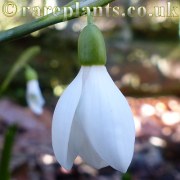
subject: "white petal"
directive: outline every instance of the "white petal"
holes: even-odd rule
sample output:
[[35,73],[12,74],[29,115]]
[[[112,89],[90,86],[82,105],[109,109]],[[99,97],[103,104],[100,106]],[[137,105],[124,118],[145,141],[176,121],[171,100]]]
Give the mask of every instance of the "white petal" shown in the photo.
[[[93,146],[91,144],[79,120],[79,119],[76,114],[78,113],[76,112],[74,117],[72,127],[69,143],[69,151],[75,151],[76,153],[77,154],[81,156],[85,162],[86,162],[90,165],[98,169],[108,166],[108,165],[99,155],[95,150]],[[71,153],[73,152],[68,152]]]
[[80,98],[82,86],[82,70],[80,70],[80,71],[76,77],[63,93],[58,102],[55,109],[53,117],[52,128],[52,144],[54,151],[56,157],[58,161],[63,167],[67,169],[71,169],[73,162],[77,155],[77,153],[73,150],[69,149],[69,147],[68,147],[71,130],[72,125],[75,112]]
[[83,127],[91,144],[104,161],[108,162],[110,166],[122,172],[126,172],[127,169],[132,159],[133,152],[134,150],[135,130],[132,114],[129,106],[125,98],[119,90],[115,85],[104,66],[93,66],[91,67],[83,67],[83,87],[81,96],[77,110],[77,114],[79,122]]
[[27,87],[26,98],[28,105],[34,113],[39,115],[42,114],[43,110],[43,106],[45,102],[43,96],[42,96],[38,81],[36,80],[31,80],[27,82]]

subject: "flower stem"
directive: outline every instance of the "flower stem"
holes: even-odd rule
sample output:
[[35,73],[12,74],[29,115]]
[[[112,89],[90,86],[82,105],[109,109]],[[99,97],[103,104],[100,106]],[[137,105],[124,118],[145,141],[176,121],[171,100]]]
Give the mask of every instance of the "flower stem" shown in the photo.
[[[15,39],[20,38],[31,33],[46,27],[54,24],[72,19],[73,19],[85,14],[86,12],[81,9],[84,7],[89,7],[92,11],[93,7],[103,6],[115,0],[80,0],[82,1],[76,0],[74,0],[69,3],[65,5],[62,9],[65,7],[71,7],[73,11],[73,14],[70,16],[65,17],[64,14],[65,14],[64,11],[60,11],[55,14],[53,13],[47,15],[43,17],[41,17],[30,22],[8,30],[0,32],[0,42],[4,42]],[[79,3],[79,12],[77,16],[77,10],[76,3]]]
[[87,14],[87,23],[89,24],[93,24],[93,16],[92,12],[89,14]]
[[40,53],[40,47],[38,46],[35,46],[31,47],[26,50],[22,53],[18,59],[14,64],[10,70],[7,74],[7,75],[5,79],[2,83],[2,85],[0,87],[0,96],[3,94],[8,87],[10,83],[15,76],[20,70],[26,66],[28,62],[32,59],[39,53]]

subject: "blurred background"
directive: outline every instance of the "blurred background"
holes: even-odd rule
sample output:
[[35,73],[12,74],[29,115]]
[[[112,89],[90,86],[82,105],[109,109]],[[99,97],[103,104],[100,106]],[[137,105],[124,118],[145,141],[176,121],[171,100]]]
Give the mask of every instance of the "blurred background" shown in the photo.
[[[136,140],[134,156],[127,173],[123,175],[109,167],[102,169],[98,171],[88,166],[78,157],[72,170],[68,172],[64,169],[56,162],[52,148],[51,141],[51,123],[53,111],[59,97],[68,84],[73,80],[80,68],[77,57],[77,41],[80,32],[86,24],[86,18],[84,17],[57,24],[33,33],[20,39],[6,43],[0,45],[0,86],[6,77],[8,73],[21,54],[27,49],[33,46],[39,46],[42,51],[28,62],[38,73],[40,86],[46,103],[42,114],[37,116],[30,109],[27,105],[25,97],[26,91],[26,81],[23,69],[16,74],[7,89],[1,94],[0,101],[0,152],[2,152],[5,140],[5,134],[9,126],[13,124],[17,124],[17,130],[14,140],[12,152],[10,159],[10,167],[11,179],[18,180],[37,180],[70,179],[115,180],[121,179],[144,180],[176,180],[180,179],[180,40],[178,34],[180,34],[179,25],[179,17],[133,17],[133,18],[118,16],[115,17],[111,15],[110,17],[95,17],[95,23],[101,30],[105,39],[107,50],[107,69],[115,83],[127,98],[133,112],[136,129]],[[167,0],[118,0],[110,4],[111,7],[118,6],[122,10],[132,6],[138,7],[145,6],[148,12],[153,12],[155,6],[164,6],[167,11]],[[30,21],[36,18],[29,12],[27,16],[23,17],[20,13],[13,17],[0,16],[0,30],[2,31]],[[27,5],[32,7],[37,5],[61,6],[68,2],[64,0],[38,1],[33,0],[25,1],[15,0],[19,7]],[[178,7],[177,11],[180,11],[180,4],[179,0],[171,0],[171,5]],[[6,1],[1,1],[0,6]]]

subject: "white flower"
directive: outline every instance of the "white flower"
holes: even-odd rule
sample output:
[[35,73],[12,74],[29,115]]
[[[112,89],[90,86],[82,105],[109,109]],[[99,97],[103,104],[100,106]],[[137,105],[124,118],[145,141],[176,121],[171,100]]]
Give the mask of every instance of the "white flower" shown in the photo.
[[34,113],[38,115],[42,114],[43,110],[43,106],[45,102],[43,96],[42,96],[38,81],[39,80],[34,79],[33,80],[29,80],[27,83],[26,97],[27,103],[30,108]]
[[78,155],[82,157],[85,162],[93,167],[98,169],[109,165],[114,168],[122,172],[126,172],[133,156],[135,136],[135,129],[132,114],[129,106],[125,98],[115,85],[108,73],[105,66],[82,66],[79,73],[71,84],[66,89],[57,103],[53,117],[52,130],[52,143],[55,155],[59,163],[66,169],[71,169],[74,160]]

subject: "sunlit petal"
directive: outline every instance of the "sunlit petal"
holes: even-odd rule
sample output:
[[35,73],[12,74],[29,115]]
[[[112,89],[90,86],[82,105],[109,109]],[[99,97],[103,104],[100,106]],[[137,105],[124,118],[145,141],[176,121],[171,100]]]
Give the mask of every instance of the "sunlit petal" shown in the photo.
[[121,93],[112,80],[107,72],[106,68],[103,66],[93,66],[89,67],[83,67],[83,84],[82,93],[77,110],[77,114],[79,121],[84,129],[86,133],[90,143],[94,149],[101,157],[104,161],[108,162],[110,166],[122,172],[126,172],[132,158],[134,148],[135,132],[134,124],[132,114],[129,106],[125,98]]
[[52,129],[52,143],[54,151],[56,157],[59,162],[64,168],[69,169],[72,167],[73,162],[77,155],[75,151],[71,150],[68,149],[69,140],[74,116],[79,100],[81,94],[82,84],[82,70],[80,70],[80,71],[74,80],[66,89],[60,98],[56,106],[55,111],[53,116]]

